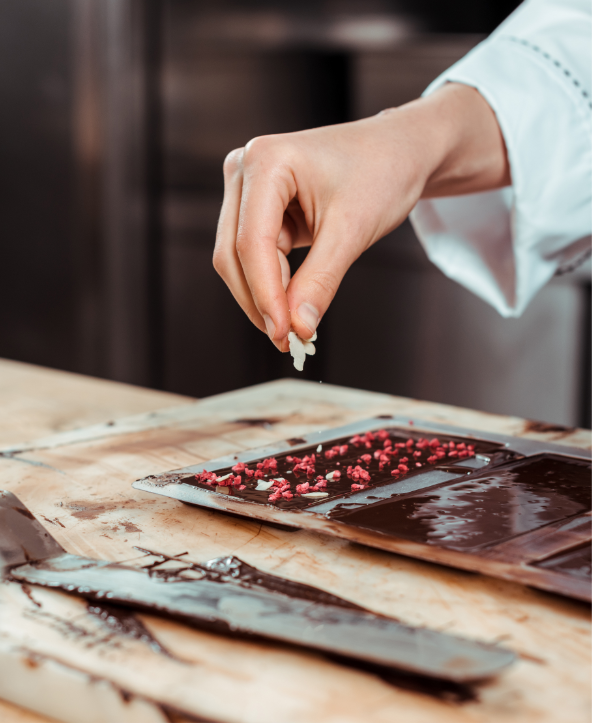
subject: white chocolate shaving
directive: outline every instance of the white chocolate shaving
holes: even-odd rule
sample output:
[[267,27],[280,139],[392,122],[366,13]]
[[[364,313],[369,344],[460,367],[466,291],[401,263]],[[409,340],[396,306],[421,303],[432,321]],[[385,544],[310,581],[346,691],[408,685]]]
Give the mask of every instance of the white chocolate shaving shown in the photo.
[[[288,336],[290,348],[290,353],[294,360],[294,366],[299,371],[303,371],[303,368],[306,355],[314,355],[316,350],[312,341],[308,341],[302,340],[295,332],[290,331]],[[316,338],[316,331],[313,338]]]
[[316,453],[318,454],[322,452],[322,446],[323,445],[319,444],[316,449]]
[[228,474],[224,476],[216,478],[216,482],[219,483],[234,475],[231,473]]
[[332,481],[334,478],[334,476],[336,471],[331,471],[325,475],[325,479],[328,481]]
[[267,481],[261,479],[257,481],[257,487],[254,489],[257,491],[267,490],[271,488],[275,482],[286,482],[285,478],[280,477],[280,478],[271,479]]
[[302,497],[313,498],[319,498],[328,496],[328,492],[309,492],[311,493],[306,493],[301,495]]
[[270,489],[273,486],[274,480],[268,480],[270,481],[262,480],[258,480],[257,485],[255,489],[257,491],[262,491]]

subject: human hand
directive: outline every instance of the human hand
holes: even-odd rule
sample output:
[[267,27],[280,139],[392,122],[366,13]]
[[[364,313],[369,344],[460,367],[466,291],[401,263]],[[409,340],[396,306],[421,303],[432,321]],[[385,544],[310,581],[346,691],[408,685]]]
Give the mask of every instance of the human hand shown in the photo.
[[[402,222],[422,195],[456,195],[506,185],[510,181],[504,144],[493,112],[477,91],[466,86],[450,84],[428,97],[361,121],[288,134],[260,137],[229,154],[224,164],[225,190],[214,255],[214,266],[252,322],[268,335],[282,352],[288,349],[287,336],[291,328],[303,339],[311,338],[347,270],[363,251]],[[287,258],[293,247],[311,246],[305,260],[292,279]]]

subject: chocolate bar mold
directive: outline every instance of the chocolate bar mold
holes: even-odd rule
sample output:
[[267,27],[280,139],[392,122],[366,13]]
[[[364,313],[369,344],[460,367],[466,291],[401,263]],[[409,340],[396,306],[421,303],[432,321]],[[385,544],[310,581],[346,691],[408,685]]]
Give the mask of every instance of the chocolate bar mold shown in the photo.
[[[590,451],[561,445],[470,430],[407,418],[382,416],[215,460],[136,481],[134,488],[179,499],[184,502],[299,528],[312,529],[385,550],[516,581],[590,602],[590,580],[568,566],[543,565],[540,561],[590,542]],[[250,463],[273,456],[280,460],[344,438],[383,428],[395,435],[418,437],[443,436],[475,445],[476,456],[462,461],[422,468],[391,482],[385,472],[379,485],[354,492],[344,488],[324,499],[268,504],[266,494],[252,494],[252,490],[224,494],[198,484],[193,476],[206,470],[222,474],[238,462]],[[545,483],[545,464],[557,479],[575,474],[566,494],[553,495],[553,482]],[[533,483],[520,483],[520,469],[543,464]],[[399,522],[389,527],[378,520],[379,511]],[[473,516],[458,513],[463,506],[473,509]],[[457,526],[456,536],[445,533],[450,531]],[[561,474],[549,468],[555,465]]]

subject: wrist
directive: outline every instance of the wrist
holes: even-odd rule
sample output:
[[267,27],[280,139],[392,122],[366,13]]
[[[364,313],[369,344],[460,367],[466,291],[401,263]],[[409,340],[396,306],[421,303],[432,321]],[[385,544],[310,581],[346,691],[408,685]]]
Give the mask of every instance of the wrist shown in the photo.
[[427,125],[431,126],[433,135],[437,137],[437,152],[434,156],[430,172],[421,195],[425,198],[458,195],[490,190],[512,184],[504,139],[494,112],[482,95],[473,87],[455,83],[447,83],[433,94],[420,100]]

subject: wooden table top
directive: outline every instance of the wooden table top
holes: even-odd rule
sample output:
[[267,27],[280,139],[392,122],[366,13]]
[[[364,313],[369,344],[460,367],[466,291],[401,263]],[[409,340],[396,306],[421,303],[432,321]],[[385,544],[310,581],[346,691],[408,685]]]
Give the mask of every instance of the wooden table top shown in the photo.
[[318,655],[277,645],[231,640],[147,615],[140,616],[149,631],[172,655],[167,658],[141,640],[107,635],[80,600],[51,590],[3,584],[0,612],[0,695],[13,703],[0,703],[0,720],[11,723],[47,720],[40,713],[65,721],[183,721],[193,719],[242,723],[433,722],[579,722],[590,721],[590,606],[514,584],[389,554],[306,531],[288,532],[132,490],[135,479],[267,443],[385,413],[590,448],[588,430],[547,430],[524,420],[334,386],[284,380],[197,401],[182,397],[0,360],[0,488],[13,491],[69,553],[134,564],[141,557],[134,545],[175,555],[187,551],[194,562],[232,553],[263,570],[316,586],[407,623],[506,645],[519,654],[518,662],[499,677],[476,687],[474,699],[460,702],[394,686],[371,674],[338,664]]

